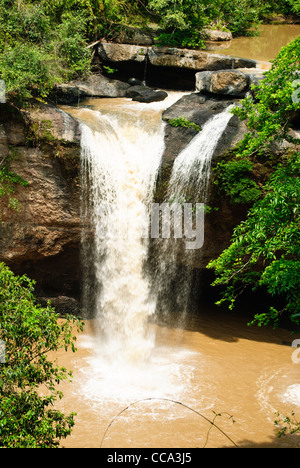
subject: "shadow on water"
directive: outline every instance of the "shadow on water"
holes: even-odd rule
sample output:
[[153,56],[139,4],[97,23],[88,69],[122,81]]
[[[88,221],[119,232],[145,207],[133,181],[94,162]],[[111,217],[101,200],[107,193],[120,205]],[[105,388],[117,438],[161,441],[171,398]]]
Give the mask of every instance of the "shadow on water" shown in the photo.
[[214,339],[234,343],[242,339],[252,340],[258,342],[264,342],[277,344],[291,346],[292,341],[300,337],[300,333],[296,333],[291,322],[288,317],[283,317],[279,326],[275,328],[271,325],[259,327],[256,323],[250,324],[253,320],[255,315],[260,313],[267,312],[271,306],[281,307],[281,299],[273,300],[268,296],[265,290],[254,292],[251,290],[245,291],[244,295],[237,300],[235,308],[230,311],[226,305],[217,306],[216,303],[220,298],[221,288],[211,286],[214,278],[213,273],[206,271],[196,271],[193,278],[192,293],[192,299],[189,308],[189,312],[182,321],[180,315],[174,311],[168,316],[161,317],[157,315],[157,323],[171,328],[182,327],[188,331],[198,332]]

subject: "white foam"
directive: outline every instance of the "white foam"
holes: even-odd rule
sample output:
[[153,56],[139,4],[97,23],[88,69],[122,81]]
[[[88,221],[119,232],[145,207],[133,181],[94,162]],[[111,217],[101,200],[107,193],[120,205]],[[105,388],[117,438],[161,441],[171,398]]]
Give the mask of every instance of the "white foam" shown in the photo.
[[[78,363],[79,370],[76,374],[76,392],[83,394],[85,399],[95,405],[110,406],[114,403],[125,405],[144,399],[162,399],[178,401],[185,401],[185,396],[192,394],[194,375],[193,360],[199,361],[201,356],[197,353],[181,348],[158,346],[152,351],[148,359],[137,362],[131,362],[121,356],[111,358],[106,352],[105,347],[100,346],[98,337],[84,336],[80,338],[79,346],[91,350],[91,354]],[[161,401],[160,408],[170,406],[169,402]]]
[[298,384],[293,384],[288,387],[287,388],[282,398],[284,402],[293,404],[297,406],[300,406],[300,383],[296,383]]

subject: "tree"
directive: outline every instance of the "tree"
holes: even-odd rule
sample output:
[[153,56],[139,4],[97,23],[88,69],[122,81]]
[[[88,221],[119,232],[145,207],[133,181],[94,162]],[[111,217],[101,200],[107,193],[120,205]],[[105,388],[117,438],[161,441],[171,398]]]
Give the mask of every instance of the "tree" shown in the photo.
[[47,354],[52,351],[56,351],[62,348],[76,350],[75,345],[76,338],[72,332],[75,326],[80,331],[83,326],[82,321],[70,316],[60,323],[57,315],[51,306],[42,307],[36,303],[33,293],[35,283],[26,276],[16,276],[3,262],[0,266],[0,339],[5,342],[6,352],[6,365],[0,363],[0,448],[54,448],[58,446],[61,439],[69,435],[74,425],[74,413],[66,415],[54,408],[55,402],[64,395],[55,388],[60,381],[72,378],[71,373],[48,359]]
[[91,58],[91,50],[86,48],[88,41],[88,28],[90,18],[86,10],[78,11],[78,8],[68,11],[62,11],[61,16],[57,22],[49,10],[46,1],[38,5],[32,2],[20,3],[15,0],[0,0],[0,78],[5,81],[8,100],[15,101],[20,108],[25,102],[33,98],[47,98],[54,85],[75,78],[82,77],[90,72]]
[[249,212],[246,220],[235,229],[231,244],[217,259],[209,263],[209,268],[214,268],[217,275],[214,285],[227,285],[222,299],[217,303],[229,302],[229,307],[233,309],[237,296],[247,287],[252,286],[253,291],[263,285],[271,296],[284,297],[284,305],[282,309],[271,307],[269,311],[255,315],[255,321],[261,324],[267,324],[271,322],[277,325],[283,312],[287,312],[295,323],[299,323],[300,307],[300,236],[299,228],[300,219],[300,154],[296,153],[288,156],[287,160],[275,172],[266,186],[264,198],[255,203]]
[[208,268],[215,269],[216,279],[213,284],[225,286],[220,303],[227,302],[230,308],[234,307],[237,296],[246,288],[250,287],[254,290],[260,287],[265,287],[270,295],[283,300],[283,308],[272,307],[267,311],[255,316],[255,320],[259,325],[273,323],[276,327],[283,313],[288,313],[292,321],[299,325],[300,319],[300,235],[299,231],[300,221],[300,154],[297,150],[300,140],[291,134],[291,128],[300,106],[299,100],[293,98],[295,91],[294,82],[298,75],[300,56],[300,38],[298,38],[280,52],[266,78],[257,91],[257,102],[250,98],[245,99],[240,107],[233,112],[243,120],[247,120],[249,131],[236,150],[236,161],[243,160],[254,161],[258,158],[266,163],[272,160],[272,145],[276,142],[287,141],[295,146],[282,151],[279,166],[276,166],[270,178],[263,189],[263,195],[250,209],[246,220],[236,227],[229,247],[216,259],[210,262]]

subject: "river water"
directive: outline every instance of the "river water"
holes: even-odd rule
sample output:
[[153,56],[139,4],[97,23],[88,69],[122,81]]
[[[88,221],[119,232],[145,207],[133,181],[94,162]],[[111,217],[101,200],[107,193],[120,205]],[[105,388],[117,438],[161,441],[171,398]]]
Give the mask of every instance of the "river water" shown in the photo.
[[[293,410],[300,420],[300,366],[297,351],[291,347],[295,337],[288,331],[248,327],[246,316],[218,311],[213,307],[202,307],[197,315],[188,313],[182,326],[175,326],[171,317],[164,317],[164,324],[156,320],[154,314],[145,309],[145,320],[138,319],[138,334],[143,327],[143,336],[147,338],[147,353],[139,360],[129,358],[125,352],[130,345],[130,336],[136,336],[135,319],[125,314],[127,307],[138,312],[135,299],[139,290],[146,294],[147,281],[139,268],[144,254],[142,242],[132,244],[123,239],[113,243],[104,240],[107,264],[102,272],[105,279],[98,306],[105,311],[86,321],[85,331],[78,336],[78,350],[75,354],[62,351],[56,356],[59,364],[73,371],[74,377],[71,383],[64,382],[59,386],[65,397],[57,404],[64,413],[76,412],[75,427],[70,437],[61,444],[69,448],[136,448],[251,447],[299,447],[299,437],[291,435],[278,439],[274,422],[278,411],[284,416],[290,416]],[[117,194],[125,186],[127,195],[120,203],[127,202],[135,209],[144,192],[140,186],[138,174],[143,174],[142,181],[149,180],[149,174],[156,173],[158,165],[148,171],[143,169],[149,155],[138,135],[144,135],[145,128],[151,135],[155,130],[157,138],[161,138],[160,115],[164,107],[180,97],[175,94],[164,104],[140,105],[127,100],[89,100],[80,108],[64,108],[95,133],[84,145],[83,158],[89,157],[92,164],[106,165],[103,153],[111,136],[121,143],[123,153],[109,149],[113,189],[107,192],[107,186],[101,185],[102,194]],[[120,336],[117,347],[103,348],[102,335],[98,328],[103,324],[113,338]],[[121,268],[127,274],[132,275],[134,256],[132,249],[137,249],[137,274],[132,282],[122,282]],[[97,140],[97,133],[104,120],[111,129],[104,141]],[[141,143],[139,154],[145,160],[142,165],[131,144],[137,140]],[[111,219],[113,223],[124,220],[114,207]],[[105,253],[99,249],[100,258],[95,253],[90,260],[94,267]],[[112,112],[123,123],[117,128]],[[154,307],[145,297],[143,308]],[[107,315],[105,310],[116,309],[113,315]],[[119,248],[129,248],[122,256]],[[162,149],[158,146],[155,154],[161,154]],[[119,332],[125,323],[125,334]],[[135,212],[134,223],[139,219]],[[98,206],[93,198],[93,208]],[[118,307],[123,300],[124,307]]]
[[300,25],[280,24],[282,25],[261,25],[258,29],[260,33],[258,36],[252,37],[238,37],[229,42],[218,43],[217,46],[212,43],[209,44],[209,52],[217,53],[251,59],[261,61],[269,61],[274,60],[281,48],[293,40],[300,36]]
[[[58,362],[74,372],[73,382],[61,384],[64,397],[59,407],[67,413],[77,411],[73,434],[61,444],[69,448],[198,448],[216,448],[229,447],[252,448],[299,447],[299,437],[290,435],[278,439],[274,422],[278,417],[275,412],[290,416],[293,410],[300,419],[300,364],[291,345],[294,338],[287,330],[276,331],[247,326],[247,318],[207,309],[196,316],[189,315],[184,329],[165,325],[148,325],[156,336],[156,345],[147,361],[138,366],[120,366],[115,362],[109,363],[103,360],[93,332],[93,322],[87,321],[84,333],[78,337],[78,350],[76,354],[60,351]],[[206,419],[212,421],[217,413],[214,428]]]

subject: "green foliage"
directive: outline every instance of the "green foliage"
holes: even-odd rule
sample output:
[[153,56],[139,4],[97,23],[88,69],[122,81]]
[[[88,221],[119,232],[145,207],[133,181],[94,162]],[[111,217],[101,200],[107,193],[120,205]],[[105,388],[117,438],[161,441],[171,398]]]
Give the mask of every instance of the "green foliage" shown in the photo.
[[42,307],[37,304],[33,294],[35,283],[26,276],[15,276],[10,269],[3,264],[0,264],[0,339],[4,341],[6,348],[6,365],[0,364],[0,448],[53,448],[58,446],[61,439],[67,437],[71,432],[74,422],[74,413],[67,416],[54,408],[55,401],[64,395],[55,388],[60,381],[70,379],[72,374],[48,359],[48,352],[71,348],[75,352],[75,338],[73,332],[74,326],[82,331],[83,323],[70,316],[60,324],[57,315],[50,305]]
[[158,46],[176,47],[180,47],[196,49],[205,47],[205,42],[201,31],[193,30],[187,30],[183,31],[179,30],[174,30],[170,32],[165,32],[159,35],[156,40]]
[[53,55],[61,57],[61,62],[64,68],[64,74],[68,78],[85,76],[90,71],[91,55],[90,51],[86,47],[86,32],[88,19],[81,15],[76,15],[71,12],[68,12],[62,16],[62,22],[56,27],[56,36],[53,40],[50,46],[50,51]]
[[203,17],[202,13],[203,9],[202,6],[202,2],[191,0],[180,1],[174,0],[149,0],[149,8],[153,10],[161,16],[162,23],[165,28],[172,27],[180,30],[189,29],[191,25],[196,23],[199,19],[201,26]]
[[287,15],[296,14],[296,15],[300,13],[300,1],[298,0],[276,0],[272,5],[272,11],[274,11],[277,13],[279,13]]
[[239,146],[239,154],[245,157],[249,157],[255,154],[262,154],[268,150],[273,143],[284,139],[292,143],[299,143],[300,140],[295,140],[290,134],[290,129],[292,125],[292,120],[300,109],[300,103],[293,102],[293,95],[295,91],[294,82],[299,77],[300,59],[300,37],[282,49],[277,57],[273,62],[271,70],[266,73],[266,77],[256,89],[257,93],[257,99],[255,103],[251,97],[245,99],[242,106],[234,108],[234,113],[239,116],[241,120],[246,120],[249,132]]
[[[257,0],[219,0],[214,2],[213,1],[215,11],[214,14],[217,21],[223,24],[232,32],[233,36],[247,35],[251,35],[255,34],[255,29],[260,23],[260,15],[263,7],[262,3]],[[214,21],[213,16],[210,20]]]
[[221,164],[221,178],[226,190],[230,192],[230,183],[236,179],[235,168],[250,170],[253,162],[258,156],[266,161],[274,142],[280,142],[284,139],[294,144],[295,150],[283,152],[280,165],[274,170],[263,190],[264,196],[257,201],[249,211],[247,219],[236,227],[229,247],[215,260],[207,266],[215,270],[216,278],[214,285],[221,285],[225,287],[219,304],[226,302],[233,309],[237,297],[246,288],[250,287],[254,290],[261,287],[265,288],[271,297],[282,299],[283,308],[273,307],[268,311],[255,315],[253,323],[264,325],[271,323],[278,324],[283,313],[288,314],[293,322],[298,325],[300,321],[300,234],[299,230],[300,220],[299,208],[300,204],[300,154],[297,150],[299,140],[291,136],[290,131],[293,119],[300,107],[299,103],[293,101],[292,97],[294,90],[293,84],[299,67],[300,55],[300,37],[281,50],[257,93],[257,103],[248,98],[243,101],[240,108],[236,108],[235,113],[242,119],[247,121],[249,132],[238,147],[235,162]]
[[107,74],[113,74],[117,72],[117,69],[112,68],[108,66],[104,66],[103,68]]
[[263,4],[257,0],[188,0],[183,1],[171,0],[149,0],[149,7],[161,17],[161,22],[166,31],[159,39],[160,44],[165,45],[168,43],[176,46],[200,48],[204,48],[204,36],[201,30],[205,27],[216,27],[219,29],[227,29],[231,31],[234,36],[255,34],[255,27],[260,24],[261,17],[265,11]]
[[265,188],[266,194],[264,198],[255,203],[249,212],[246,221],[242,223],[235,229],[231,244],[218,258],[210,263],[207,267],[215,269],[217,277],[213,285],[226,285],[227,287],[219,304],[229,302],[231,309],[234,305],[236,298],[245,287],[250,285],[254,288],[265,286],[270,296],[285,297],[285,305],[281,311],[273,308],[267,313],[255,316],[255,320],[259,325],[271,323],[277,324],[283,312],[288,312],[295,323],[299,323],[300,303],[300,234],[299,230],[300,216],[300,155],[296,153],[286,159],[285,164],[278,168],[272,176]]
[[201,132],[201,126],[198,125],[193,122],[189,121],[187,118],[183,117],[179,117],[179,118],[170,119],[168,122],[171,126],[176,127],[180,127],[191,128],[199,132],[200,130]]
[[276,412],[277,419],[273,422],[278,428],[278,436],[279,438],[286,435],[291,434],[297,434],[299,437],[300,431],[300,421],[297,419],[294,411],[292,411],[291,416],[284,416],[278,412]]
[[84,13],[62,10],[58,24],[53,19],[53,11],[49,14],[49,6],[47,2],[43,2],[38,5],[32,2],[18,2],[14,0],[0,0],[0,78],[5,81],[8,98],[22,107],[23,102],[35,98],[46,98],[54,85],[88,73],[90,68],[91,54],[90,50],[86,48],[87,40],[88,19]]
[[7,46],[0,62],[0,70],[1,76],[5,81],[7,94],[10,99],[21,105],[25,100],[29,100],[33,97],[41,97],[45,98],[56,82],[62,81],[57,73],[56,63],[54,57],[47,53],[38,46],[31,44],[20,44],[14,47]]
[[220,29],[228,29],[235,35],[252,34],[255,27],[265,17],[274,11],[287,13],[300,12],[300,1],[285,0],[263,3],[256,0],[138,0],[131,2],[127,0],[44,0],[40,2],[33,0],[0,0],[0,79],[7,81],[7,93],[10,100],[14,100],[20,106],[26,101],[33,98],[46,98],[55,83],[59,83],[84,76],[90,72],[92,51],[87,45],[102,37],[111,38],[113,32],[118,26],[139,22],[142,17],[144,22],[151,21],[154,15],[156,22],[165,29],[158,39],[158,44],[172,47],[205,48],[203,27],[216,27]]
[[[0,198],[7,198],[7,206],[12,209],[18,211],[20,208],[20,203],[18,199],[14,195],[16,185],[28,186],[28,182],[18,175],[14,173],[9,170],[8,165],[5,158],[0,164]],[[0,219],[1,221],[2,214],[0,210]]]
[[221,161],[214,170],[215,174],[215,184],[230,197],[231,202],[236,203],[252,203],[258,200],[261,195],[261,191],[256,182],[251,179],[253,166],[252,162],[246,159],[235,159],[230,161]]

